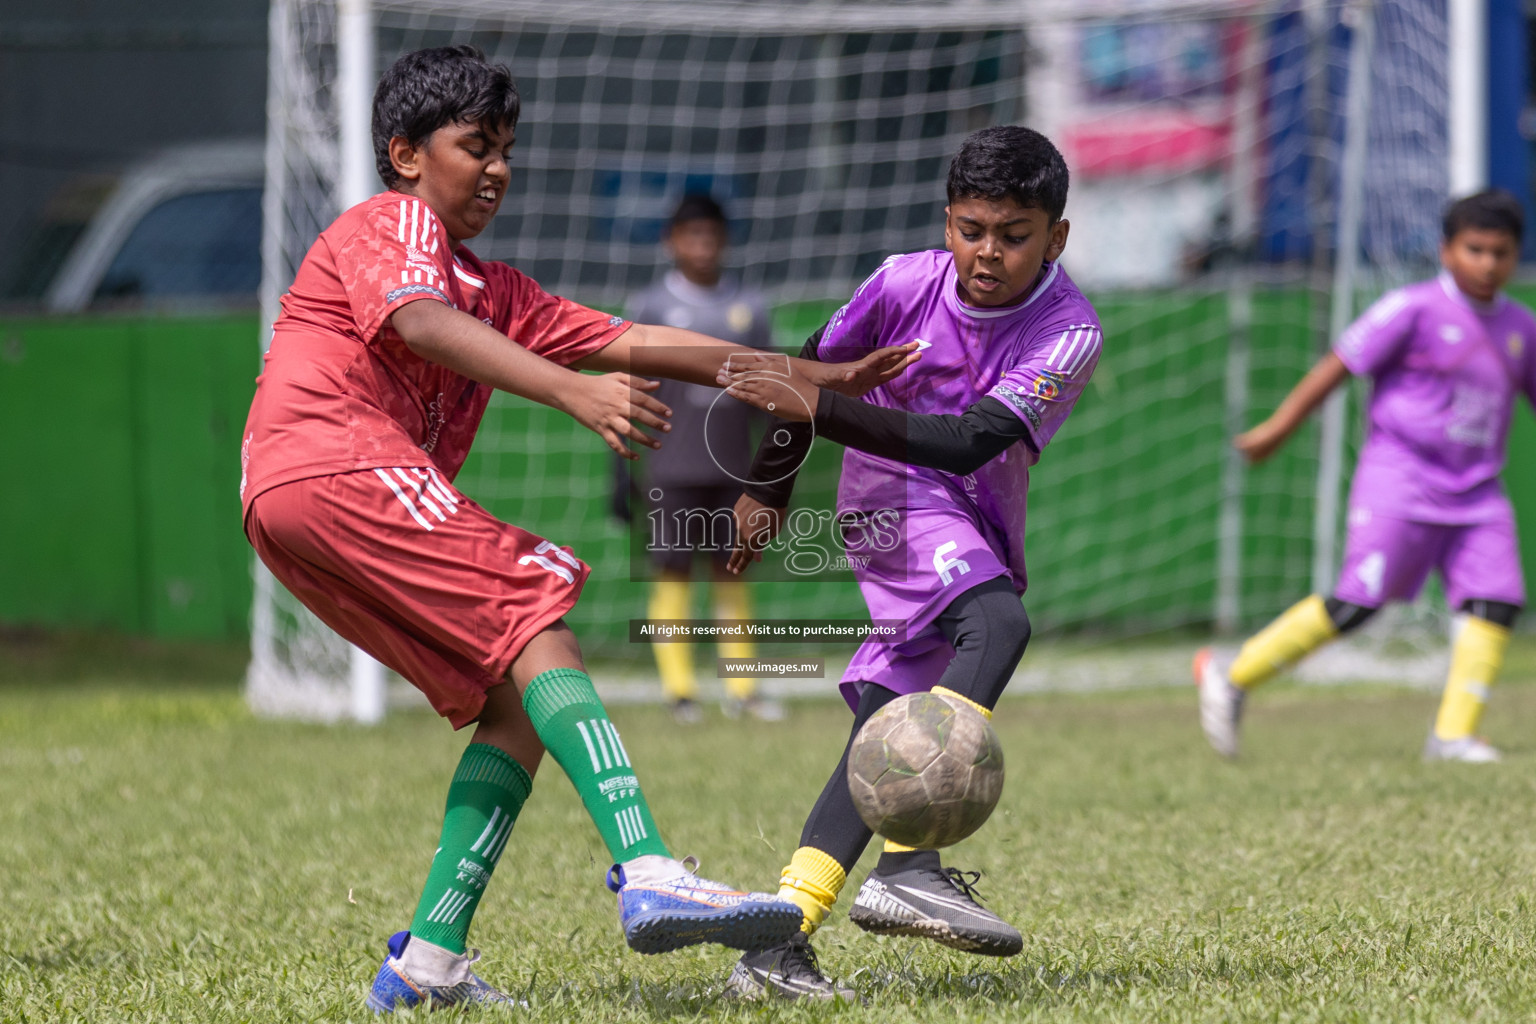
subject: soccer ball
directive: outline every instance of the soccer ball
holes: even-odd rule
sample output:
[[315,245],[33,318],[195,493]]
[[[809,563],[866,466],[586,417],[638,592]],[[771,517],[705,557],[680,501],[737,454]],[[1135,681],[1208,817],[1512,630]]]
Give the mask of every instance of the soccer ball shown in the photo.
[[856,736],[849,752],[847,775],[850,792],[860,817],[872,830],[897,843],[921,849],[949,846],[972,834],[986,821],[1000,797],[1004,778],[1004,760],[1001,745],[987,718],[961,699],[933,693],[914,693],[897,698],[874,714]]

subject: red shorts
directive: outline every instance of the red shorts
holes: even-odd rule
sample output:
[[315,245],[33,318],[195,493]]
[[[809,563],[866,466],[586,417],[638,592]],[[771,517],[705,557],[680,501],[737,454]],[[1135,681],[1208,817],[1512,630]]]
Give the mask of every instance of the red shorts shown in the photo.
[[436,710],[458,728],[478,718],[488,688],[502,682],[512,662],[531,638],[561,618],[576,602],[590,569],[566,549],[499,520],[426,468],[368,470],[306,479],[271,488],[252,499],[245,521],[246,535],[272,574],[328,626],[410,681],[426,695]]

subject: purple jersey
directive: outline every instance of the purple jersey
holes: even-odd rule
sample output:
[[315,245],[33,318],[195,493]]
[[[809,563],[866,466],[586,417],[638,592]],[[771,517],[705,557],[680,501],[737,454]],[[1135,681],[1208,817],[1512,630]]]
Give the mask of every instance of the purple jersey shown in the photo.
[[1447,272],[1437,278],[1393,291],[1378,301],[1337,340],[1334,351],[1352,373],[1371,376],[1374,385],[1369,407],[1369,435],[1355,471],[1350,508],[1409,521],[1450,524],[1487,522],[1510,514],[1498,477],[1505,461],[1506,441],[1516,394],[1536,395],[1536,320],[1525,306],[1501,296],[1485,307],[1463,295]]
[[919,341],[922,359],[897,378],[871,390],[862,399],[874,405],[916,413],[957,415],[986,395],[999,400],[1024,422],[1028,436],[967,477],[911,466],[852,449],[845,450],[838,500],[839,510],[874,511],[887,508],[906,510],[957,508],[977,517],[1005,548],[998,552],[1021,592],[1026,580],[1023,547],[1029,470],[1069,414],[1098,362],[1102,336],[1096,312],[1058,263],[1046,264],[1042,277],[1024,301],[1004,308],[974,308],[960,301],[953,259],[948,251],[935,250],[889,257],[832,318],[817,350],[826,362],[856,359],[873,348]]

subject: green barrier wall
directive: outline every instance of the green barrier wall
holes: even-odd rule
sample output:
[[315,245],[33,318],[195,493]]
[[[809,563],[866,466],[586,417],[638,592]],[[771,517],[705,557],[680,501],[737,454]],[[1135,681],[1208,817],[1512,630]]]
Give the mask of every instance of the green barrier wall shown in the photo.
[[256,323],[250,316],[189,319],[47,319],[0,322],[0,547],[0,621],[30,625],[100,627],[165,637],[235,637],[247,632],[251,589],[248,557],[239,522],[239,436],[254,387]]
[[[103,628],[164,637],[240,637],[248,630],[250,554],[238,523],[239,438],[258,368],[253,315],[172,319],[88,318],[0,320],[0,623]],[[1108,351],[1094,384],[1035,473],[1030,524],[1031,612],[1041,626],[1147,628],[1209,619],[1214,598],[1214,515],[1220,484],[1226,334],[1224,298],[1099,297]],[[500,396],[460,480],[467,492],[510,521],[574,547],[597,570],[571,622],[590,648],[623,650],[628,619],[644,614],[644,586],[631,580],[626,533],[607,517],[610,462],[600,443],[554,412]],[[1243,619],[1256,622],[1305,590],[1309,573],[1315,427],[1307,427],[1279,457],[1249,473],[1244,486]],[[1271,408],[1311,361],[1305,326],[1312,312],[1303,295],[1279,292],[1256,297],[1249,384],[1253,409]],[[754,587],[758,615],[858,617],[863,607],[847,575]],[[1528,578],[1536,578],[1536,421],[1523,404],[1514,426],[1506,483],[1527,530],[1522,555]],[[837,451],[821,445],[803,474],[799,494],[808,502],[829,503],[836,481]],[[782,338],[802,338],[830,312],[825,304],[783,306],[776,314]],[[1080,472],[1107,451],[1137,453],[1100,474]],[[1138,514],[1156,505],[1155,522]]]

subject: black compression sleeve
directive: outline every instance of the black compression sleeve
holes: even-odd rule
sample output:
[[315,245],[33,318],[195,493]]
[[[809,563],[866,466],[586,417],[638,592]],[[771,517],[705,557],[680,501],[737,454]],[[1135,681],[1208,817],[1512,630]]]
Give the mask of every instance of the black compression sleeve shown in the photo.
[[[749,483],[743,488],[745,494],[764,505],[773,508],[788,508],[799,468],[809,451],[814,435],[812,424],[787,421],[771,416],[748,474]],[[800,358],[819,361],[817,347],[827,327],[825,323],[808,338],[799,354]]]
[[986,395],[959,415],[910,413],[880,407],[825,390],[821,392],[814,420],[817,432],[838,443],[903,463],[939,469],[959,475],[971,474],[1020,439],[1033,446],[1025,424],[998,400]]

